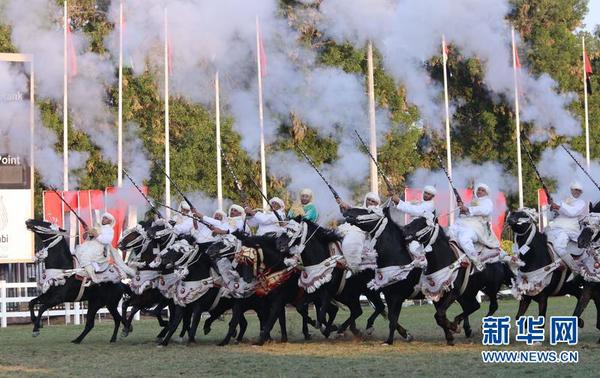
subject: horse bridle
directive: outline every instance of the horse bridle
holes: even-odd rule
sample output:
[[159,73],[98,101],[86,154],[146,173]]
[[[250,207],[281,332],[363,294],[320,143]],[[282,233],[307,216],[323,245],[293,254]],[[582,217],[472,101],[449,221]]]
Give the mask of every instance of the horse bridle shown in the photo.
[[55,246],[58,245],[63,238],[68,236],[67,232],[62,232],[62,231],[35,225],[31,227],[36,231],[33,232],[37,234],[48,235],[54,235],[52,236],[41,240],[43,241],[44,247],[36,252],[35,256],[39,261],[43,261],[48,255],[48,251]]
[[[432,221],[426,218],[427,223],[425,227],[415,233],[415,240],[424,246],[425,250],[426,249],[431,246],[437,239],[439,235],[439,224]],[[427,240],[427,244],[425,246],[425,240]],[[429,235],[428,239],[425,238]]]

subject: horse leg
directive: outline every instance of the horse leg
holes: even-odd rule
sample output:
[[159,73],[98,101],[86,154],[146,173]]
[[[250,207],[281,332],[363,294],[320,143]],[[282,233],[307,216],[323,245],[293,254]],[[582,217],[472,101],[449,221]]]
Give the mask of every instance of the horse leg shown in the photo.
[[159,333],[156,337],[157,341],[159,342],[163,340],[169,330],[169,327],[174,313],[176,309],[175,305],[172,301],[168,301],[167,305],[169,309],[169,311],[170,317],[168,322]]
[[36,297],[29,302],[28,307],[30,313],[30,317],[32,324],[35,324],[36,323],[36,319],[35,312],[34,308],[37,303],[39,303],[39,297]]
[[374,322],[380,314],[386,317],[385,309],[385,305],[381,299],[379,291],[371,291],[370,289],[369,293],[365,294],[370,302],[374,306],[374,311],[372,315],[368,318],[366,326],[366,332],[369,336],[373,333],[374,329]]
[[435,303],[436,312],[434,317],[438,325],[443,329],[446,339],[447,345],[454,346],[454,337],[453,333],[459,331],[457,324],[454,324],[449,321],[447,317],[447,310],[457,297],[453,290],[445,294],[439,301]]
[[302,332],[305,340],[310,340],[312,337],[308,329],[308,325],[311,321],[315,321],[311,319],[308,314],[308,304],[304,302],[303,303],[299,305],[296,307],[296,311],[302,316]]
[[260,333],[259,339],[256,345],[264,345],[264,344],[268,337],[280,312],[283,305],[282,298],[278,297],[274,298],[270,306],[266,320],[264,325]]
[[138,306],[134,305],[129,316],[127,316],[126,308],[127,310],[127,308],[125,304],[123,304],[122,309],[122,320],[123,326],[122,335],[123,337],[127,337],[129,333],[133,331],[132,322],[135,315],[140,309]]
[[172,336],[176,331],[184,315],[184,308],[179,306],[174,305],[174,309],[171,313],[171,320],[170,318],[166,334],[162,340],[159,344],[161,346],[167,346]]
[[519,303],[519,308],[517,314],[515,318],[516,320],[518,319],[525,314],[532,300],[532,297],[528,296],[523,296]]
[[240,318],[239,326],[240,328],[239,332],[236,339],[237,342],[240,343],[243,341],[243,337],[247,329],[247,327],[248,323],[244,315],[242,314]]
[[240,321],[241,316],[243,316],[243,312],[240,299],[236,299],[233,304],[232,311],[232,316],[230,320],[228,330],[226,335],[222,341],[217,346],[223,346],[228,345],[231,339],[234,335],[236,329]]
[[363,313],[359,299],[360,298],[357,298],[349,304],[350,312],[350,329],[354,336],[357,337],[361,336],[361,332],[357,329],[356,324],[356,319],[358,319],[362,314]]
[[[319,297],[320,301],[320,307],[318,313],[317,320],[321,331],[323,335],[327,338],[332,330],[328,327],[327,314],[331,306],[332,308],[331,302],[332,298],[330,294],[326,289],[322,289]],[[332,321],[331,316],[329,320]]]
[[53,304],[51,305],[42,303],[39,310],[38,315],[35,319],[34,326],[32,334],[33,338],[39,336],[39,329],[41,328],[42,318],[42,314],[48,309],[55,305]]
[[[118,311],[118,303],[110,305],[107,308],[113,318],[114,324],[114,328],[112,336],[110,340],[111,344],[112,343],[116,342],[119,328],[122,318]],[[125,317],[124,315],[123,318]]]
[[578,299],[576,306],[572,315],[578,318],[578,324],[579,328],[583,328],[584,324],[583,320],[581,319],[581,315],[584,311],[588,304],[592,296],[592,290],[590,285],[584,285],[583,289],[579,298]]
[[[596,310],[596,327],[599,331],[600,329],[600,293],[596,293],[593,297],[593,300],[595,304]],[[599,339],[597,343],[600,343],[600,339]]]
[[193,308],[188,308],[191,306],[188,306],[184,308],[182,320],[182,328],[179,335],[179,340],[183,343],[186,332],[190,335],[190,326],[192,317],[197,310],[197,306],[193,306]]
[[196,306],[192,314],[192,320],[191,325],[189,329],[188,336],[188,343],[196,343],[196,341],[195,337],[198,326],[201,320],[202,313],[203,313],[199,307],[201,306]]
[[285,306],[284,306],[281,311],[279,316],[279,320],[281,335],[281,342],[283,343],[287,343],[288,341],[286,318]]
[[548,296],[542,292],[540,295],[538,302],[539,316],[543,316],[545,318],[547,311],[547,304]]
[[472,330],[468,318],[469,316],[480,308],[480,305],[476,298],[476,294],[471,293],[462,296],[457,300],[461,306],[463,310],[463,312],[456,316],[453,322],[451,323],[451,327],[457,328],[464,319],[463,327],[465,331],[465,337],[469,339],[472,335]]
[[97,303],[93,302],[89,302],[88,312],[87,313],[85,326],[83,332],[75,339],[71,341],[74,343],[79,344],[91,330],[94,326],[95,321],[95,317],[98,311],[102,307]]
[[339,310],[337,306],[332,304],[330,302],[327,311],[327,317],[328,315],[327,321],[325,327],[328,331],[328,334],[337,330],[337,328],[334,324],[335,319],[337,314]]
[[394,341],[394,334],[396,331],[396,325],[397,325],[400,312],[399,308],[402,302],[399,297],[394,296],[388,300],[386,295],[386,300],[388,307],[388,325],[389,329],[388,338],[384,343],[384,345],[392,345]]

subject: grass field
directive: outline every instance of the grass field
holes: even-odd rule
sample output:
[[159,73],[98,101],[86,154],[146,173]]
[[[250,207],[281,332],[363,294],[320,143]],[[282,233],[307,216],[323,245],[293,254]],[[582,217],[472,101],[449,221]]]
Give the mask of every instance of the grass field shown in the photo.
[[[112,376],[133,377],[194,375],[199,376],[372,376],[461,376],[543,376],[548,377],[599,376],[600,346],[596,343],[600,334],[595,328],[595,309],[592,303],[584,313],[585,327],[579,334],[579,344],[575,347],[552,347],[546,342],[540,346],[528,347],[514,341],[514,322],[511,331],[512,345],[503,349],[530,349],[555,350],[574,349],[579,351],[579,363],[575,365],[546,364],[486,365],[481,362],[481,351],[491,349],[481,345],[480,320],[484,313],[481,309],[472,318],[471,324],[476,332],[474,339],[466,340],[463,334],[457,335],[457,344],[453,347],[446,346],[442,332],[435,324],[433,318],[433,306],[413,306],[402,309],[401,322],[416,338],[410,343],[399,340],[392,346],[381,346],[387,326],[381,318],[377,321],[375,335],[362,339],[350,337],[326,340],[314,329],[312,342],[302,341],[299,318],[293,310],[288,312],[288,333],[291,341],[286,344],[275,342],[262,347],[255,347],[247,343],[222,347],[214,346],[224,334],[226,322],[216,321],[210,335],[199,337],[199,343],[192,346],[174,343],[165,348],[158,348],[153,341],[159,327],[154,320],[144,320],[134,323],[134,333],[109,346],[112,324],[111,320],[99,322],[81,345],[73,345],[69,341],[78,335],[83,326],[54,325],[43,328],[38,338],[31,338],[31,326],[14,326],[0,330],[0,376]],[[574,298],[552,298],[549,305],[549,315],[570,315],[575,305]],[[502,300],[498,314],[514,316],[517,304],[515,300]],[[248,339],[253,340],[258,333],[254,315],[249,315]],[[530,308],[529,314],[537,315],[536,305]],[[363,328],[366,321],[364,314],[358,325]],[[338,316],[344,317],[348,314],[341,311]],[[458,307],[452,306],[453,316]]]

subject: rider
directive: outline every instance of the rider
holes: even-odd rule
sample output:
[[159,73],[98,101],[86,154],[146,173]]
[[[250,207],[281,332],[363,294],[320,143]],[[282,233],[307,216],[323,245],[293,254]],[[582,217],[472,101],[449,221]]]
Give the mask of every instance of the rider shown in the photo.
[[182,201],[179,206],[179,213],[175,215],[175,225],[173,226],[174,230],[177,235],[189,235],[194,227],[194,222],[192,218],[191,219],[192,211],[191,207],[186,201]]
[[397,205],[397,209],[411,216],[416,217],[431,214],[435,215],[435,207],[434,198],[437,193],[436,188],[430,185],[424,187],[422,194],[422,200],[414,203],[402,201],[398,195],[392,195],[392,201]]
[[569,241],[576,241],[580,233],[580,222],[587,214],[587,203],[582,199],[583,187],[579,182],[573,182],[570,186],[570,195],[559,204],[552,202],[550,207],[557,215],[550,223],[546,231],[548,241],[552,243],[556,252],[567,265],[574,271],[578,271],[576,259],[578,260],[583,251],[577,248],[569,251],[567,249]]
[[[352,225],[344,223],[337,229],[344,237],[342,241],[342,252],[346,261],[347,267],[354,273],[358,272],[364,256],[372,252],[370,246],[370,240],[367,240],[367,233]],[[378,194],[373,192],[369,192],[364,196],[362,208],[375,212],[380,211],[381,200]],[[351,208],[350,205],[338,198],[336,201],[339,205],[342,213]]]
[[[246,207],[245,211],[248,217],[248,225],[251,227],[258,227],[255,235],[263,235],[269,233],[275,233],[279,234],[284,232],[281,222],[285,221],[285,214],[284,209],[285,205],[283,200],[278,197],[274,197],[268,202],[274,211],[275,212],[269,210],[265,212],[257,211],[252,210],[250,207]],[[274,215],[276,211],[278,216]]]
[[485,183],[480,183],[475,186],[476,197],[467,207],[460,202],[460,216],[452,226],[450,226],[449,231],[451,238],[457,241],[460,246],[478,270],[483,270],[484,266],[480,258],[481,250],[477,250],[474,243],[478,243],[486,248],[500,252],[500,247],[499,242],[493,233],[491,227],[491,217],[495,206],[489,196],[490,189]]
[[101,224],[99,228],[95,228],[87,229],[84,235],[89,239],[83,243],[82,247],[89,245],[89,241],[94,240],[102,245],[102,248],[81,248],[77,250],[84,253],[79,253],[77,257],[81,267],[85,269],[86,273],[93,282],[98,282],[98,279],[95,273],[98,268],[108,262],[107,256],[108,256],[107,250],[111,249],[114,236],[114,225],[116,221],[113,215],[106,211],[101,218]]
[[299,202],[295,202],[291,208],[288,213],[288,218],[291,219],[295,218],[297,216],[302,216],[304,220],[312,221],[313,222],[317,222],[319,214],[313,202],[314,198],[313,193],[311,189],[305,188],[300,191],[300,197]]

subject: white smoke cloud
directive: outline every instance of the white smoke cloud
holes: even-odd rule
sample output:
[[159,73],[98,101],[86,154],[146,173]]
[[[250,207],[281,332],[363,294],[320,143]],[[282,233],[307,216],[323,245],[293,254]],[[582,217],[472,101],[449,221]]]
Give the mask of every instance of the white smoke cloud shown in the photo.
[[[383,55],[384,66],[407,90],[407,99],[418,106],[423,118],[435,128],[440,129],[444,112],[440,99],[441,86],[432,83],[423,63],[432,57],[441,55],[441,38],[444,33],[448,42],[456,45],[466,57],[479,57],[485,66],[484,81],[491,91],[505,95],[512,103],[514,96],[510,27],[505,18],[511,9],[509,1],[505,0],[494,1],[464,0],[451,1],[437,0],[412,1],[408,0],[327,0],[320,4],[321,19],[318,25],[329,36],[339,42],[348,41],[362,46],[371,39]],[[549,128],[554,128],[559,135],[573,136],[581,133],[578,123],[566,108],[574,98],[574,94],[556,94],[556,83],[546,74],[535,79],[523,66],[519,74],[519,83],[522,93],[521,106],[521,120],[535,124],[537,139],[546,139]]]
[[[542,154],[538,168],[542,176],[551,178],[556,181],[555,193],[552,193],[554,201],[558,202],[570,194],[570,184],[576,180],[584,187],[583,198],[587,200],[595,203],[600,200],[600,192],[587,176],[568,155],[561,146],[554,149],[548,147]],[[600,163],[592,160],[589,172],[594,179],[600,177]],[[585,158],[579,153],[570,149],[571,152],[582,166],[587,168]]]

